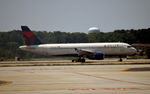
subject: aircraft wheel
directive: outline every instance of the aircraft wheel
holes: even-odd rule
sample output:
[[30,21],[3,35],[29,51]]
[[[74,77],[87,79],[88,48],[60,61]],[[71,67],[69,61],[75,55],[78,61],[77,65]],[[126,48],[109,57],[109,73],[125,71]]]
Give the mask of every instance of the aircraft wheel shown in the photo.
[[119,60],[121,63],[123,61],[121,57]]
[[119,58],[119,62],[122,62],[123,61],[122,56],[119,56],[120,60]]
[[72,62],[76,61],[74,60],[73,58]]

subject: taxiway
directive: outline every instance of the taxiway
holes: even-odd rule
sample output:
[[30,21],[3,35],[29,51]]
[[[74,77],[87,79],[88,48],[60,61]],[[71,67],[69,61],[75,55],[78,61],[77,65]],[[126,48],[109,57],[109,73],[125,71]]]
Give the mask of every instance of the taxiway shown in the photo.
[[0,81],[7,81],[11,83],[7,84],[0,85],[0,94],[101,94],[132,94],[149,94],[150,90],[150,64],[145,64],[147,65],[88,65],[80,66],[82,65],[76,66],[47,66],[15,67],[0,67]]

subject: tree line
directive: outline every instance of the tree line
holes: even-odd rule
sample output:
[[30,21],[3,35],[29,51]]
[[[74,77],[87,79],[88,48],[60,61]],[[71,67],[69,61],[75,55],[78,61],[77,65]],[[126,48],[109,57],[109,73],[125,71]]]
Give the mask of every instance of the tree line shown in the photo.
[[[75,33],[57,31],[52,32],[42,31],[33,31],[36,36],[41,40],[41,42],[49,44],[50,43],[81,43],[106,42],[123,42],[131,44],[134,43],[150,43],[150,28],[146,29],[142,29],[136,30],[133,29],[129,30],[116,30],[113,32],[106,32],[90,33],[86,34],[88,33],[74,32]],[[18,49],[19,46],[24,45],[24,41],[23,39],[22,32],[19,30],[11,30],[13,31],[4,32],[0,32],[0,58],[4,58],[9,59],[15,58],[15,56],[17,56],[21,58],[34,58],[43,57],[47,57],[49,56],[45,56],[31,53],[22,51]]]

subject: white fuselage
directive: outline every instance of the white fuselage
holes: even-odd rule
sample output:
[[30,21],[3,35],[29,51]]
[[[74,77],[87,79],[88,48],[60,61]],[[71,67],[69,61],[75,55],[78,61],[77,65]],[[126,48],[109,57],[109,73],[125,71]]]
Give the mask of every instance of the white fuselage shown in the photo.
[[48,55],[69,55],[78,54],[76,50],[75,51],[76,47],[78,49],[84,49],[89,50],[95,53],[104,53],[104,55],[118,55],[116,56],[123,55],[131,55],[135,53],[136,51],[137,50],[129,45],[130,44],[124,43],[70,43],[66,44],[46,44],[34,45],[26,46],[26,45],[18,47],[23,50],[36,53]]

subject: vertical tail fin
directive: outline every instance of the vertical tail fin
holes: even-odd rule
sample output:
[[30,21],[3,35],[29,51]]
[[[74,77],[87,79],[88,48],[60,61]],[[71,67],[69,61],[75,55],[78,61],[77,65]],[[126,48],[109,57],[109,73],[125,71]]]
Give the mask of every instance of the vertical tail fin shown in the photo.
[[41,42],[34,34],[28,27],[29,26],[21,26],[22,31],[24,39],[26,45],[34,45],[43,44]]

